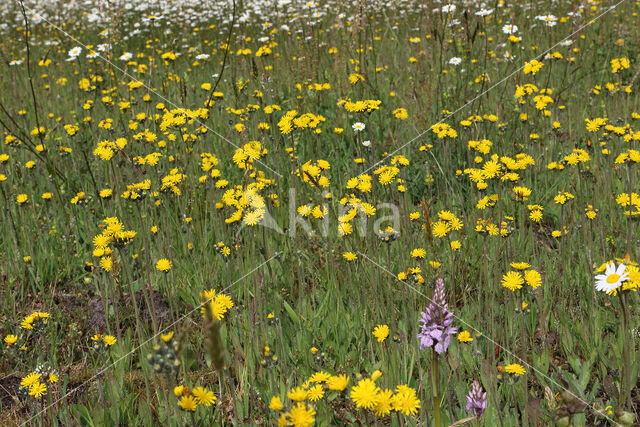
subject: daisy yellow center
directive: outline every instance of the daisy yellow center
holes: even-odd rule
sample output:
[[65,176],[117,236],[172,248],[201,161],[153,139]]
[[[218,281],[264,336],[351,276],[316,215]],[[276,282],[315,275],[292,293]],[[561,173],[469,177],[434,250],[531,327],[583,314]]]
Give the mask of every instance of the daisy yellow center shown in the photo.
[[613,283],[617,282],[620,278],[620,277],[618,274],[614,273],[610,275],[606,278],[607,283]]

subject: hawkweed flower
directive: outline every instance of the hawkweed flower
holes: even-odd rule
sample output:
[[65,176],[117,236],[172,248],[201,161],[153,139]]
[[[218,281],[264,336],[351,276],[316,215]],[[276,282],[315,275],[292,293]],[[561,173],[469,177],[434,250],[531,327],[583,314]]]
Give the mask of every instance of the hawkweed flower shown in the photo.
[[469,393],[466,397],[467,401],[466,411],[475,415],[477,419],[481,418],[487,406],[487,392],[485,392],[480,384],[477,380],[474,380],[472,387]]
[[118,341],[114,336],[109,335],[95,334],[90,338],[92,342],[91,347],[94,351],[103,352],[114,345]]
[[418,322],[421,323],[421,331],[418,335],[421,350],[427,347],[433,347],[438,354],[442,354],[446,352],[451,341],[451,336],[457,334],[457,328],[451,326],[453,319],[453,313],[449,311],[445,297],[444,282],[442,278],[437,278],[433,299],[425,311],[421,313],[421,317]]
[[387,337],[388,337],[389,333],[389,329],[388,325],[378,325],[374,328],[373,333],[374,337],[376,338],[378,342],[384,342]]
[[510,364],[504,367],[504,371],[514,376],[520,376],[525,375],[526,371],[524,367],[518,364]]
[[346,389],[348,385],[349,381],[349,377],[345,374],[340,374],[335,376],[331,376],[327,381],[327,386],[329,390],[342,391]]
[[207,407],[215,403],[217,399],[213,392],[203,387],[197,387],[192,390],[192,393],[198,405],[203,405]]
[[179,406],[183,411],[187,412],[191,412],[195,411],[198,405],[198,404],[194,396],[188,395],[186,395],[181,397],[178,403]]
[[284,406],[281,399],[277,396],[273,396],[270,401],[269,408],[270,409],[274,411],[280,411],[282,410]]
[[392,399],[392,406],[395,411],[402,413],[407,416],[411,415],[415,416],[418,410],[421,406],[421,402],[417,397],[416,390],[406,385],[400,385],[396,387],[396,393]]
[[171,270],[172,266],[172,262],[167,259],[163,258],[158,261],[156,265],[156,269],[161,272],[166,273],[167,273]]

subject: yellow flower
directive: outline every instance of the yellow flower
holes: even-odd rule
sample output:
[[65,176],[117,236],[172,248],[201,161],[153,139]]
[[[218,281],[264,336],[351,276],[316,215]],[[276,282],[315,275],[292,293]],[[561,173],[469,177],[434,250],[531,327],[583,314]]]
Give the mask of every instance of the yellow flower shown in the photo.
[[381,417],[388,415],[391,411],[393,403],[393,393],[390,389],[386,389],[378,394],[379,399],[375,407],[374,406],[374,411],[376,416]]
[[158,261],[156,265],[156,269],[164,273],[168,273],[171,270],[172,266],[172,262],[167,259],[163,258],[159,260]]
[[47,389],[46,383],[42,383],[38,382],[29,387],[29,395],[34,397],[35,398],[39,398],[45,394]]
[[410,254],[412,258],[424,258],[426,255],[426,250],[423,248],[415,248],[417,249],[413,249]]
[[294,427],[308,427],[312,426],[315,421],[315,417],[316,411],[311,407],[307,408],[305,404],[299,403],[291,409],[287,414],[290,422]]
[[514,375],[519,376],[524,375],[526,372],[525,368],[518,364],[508,364],[504,369],[506,372]]
[[380,378],[383,374],[380,370],[375,370],[371,375],[371,380],[375,381]]
[[113,262],[111,257],[110,256],[106,256],[101,258],[99,263],[101,268],[107,272],[111,270],[113,266]]
[[30,387],[35,384],[39,383],[41,376],[39,373],[33,372],[22,378],[20,385],[23,387]]
[[336,376],[331,376],[327,381],[327,385],[329,390],[340,391],[345,390],[348,385],[349,381],[349,377],[345,374],[341,374]]
[[314,373],[309,379],[309,382],[314,383],[322,383],[327,382],[331,375],[325,372],[322,371]]
[[178,403],[181,409],[188,412],[194,412],[198,405],[195,398],[194,397],[190,395],[186,395],[181,397]]
[[14,344],[17,340],[19,338],[15,335],[10,334],[10,335],[5,336],[4,341],[8,346],[10,346]]
[[300,402],[306,400],[308,395],[307,391],[300,387],[296,387],[287,392],[287,397],[292,400],[298,402]]
[[366,378],[359,381],[357,385],[353,386],[350,393],[350,397],[355,403],[358,408],[370,409],[376,406],[379,400],[378,394],[381,390],[376,385],[374,381],[368,378]]
[[274,411],[281,411],[283,408],[283,404],[279,396],[273,396],[270,401],[269,408],[270,409]]
[[407,416],[412,415],[416,415],[418,410],[420,407],[420,401],[417,397],[415,389],[408,387],[405,385],[401,385],[396,388],[396,394],[393,399],[393,408],[395,411],[400,412]]
[[358,258],[356,254],[352,252],[344,252],[342,256],[348,261],[354,261]]
[[530,264],[529,264],[525,262],[513,262],[509,264],[511,267],[516,269],[519,270],[525,270],[530,267]]
[[378,325],[374,328],[373,333],[374,337],[376,338],[378,342],[384,342],[387,337],[388,337],[389,333],[389,329],[388,325]]
[[514,291],[521,288],[524,282],[522,275],[518,272],[510,271],[503,276],[501,285],[510,290]]
[[525,62],[525,65],[523,70],[524,74],[530,74],[534,75],[542,68],[544,64],[542,62],[535,60],[533,60],[529,62]]
[[217,399],[212,391],[207,390],[206,388],[201,387],[197,387],[192,390],[192,393],[198,405],[203,405],[207,407],[211,406]]
[[463,330],[465,331],[461,331],[457,336],[458,341],[466,343],[468,342],[472,342],[474,340],[473,339],[470,334],[469,331]]
[[321,384],[317,384],[308,389],[307,395],[308,399],[312,401],[317,401],[321,399],[324,395],[324,388]]
[[105,335],[107,336],[104,336],[103,341],[106,344],[104,345],[110,346],[114,345],[117,341],[117,339],[113,336],[109,335]]
[[542,285],[542,279],[540,273],[535,270],[527,270],[524,274],[524,278],[527,284],[533,288],[535,289],[536,288]]

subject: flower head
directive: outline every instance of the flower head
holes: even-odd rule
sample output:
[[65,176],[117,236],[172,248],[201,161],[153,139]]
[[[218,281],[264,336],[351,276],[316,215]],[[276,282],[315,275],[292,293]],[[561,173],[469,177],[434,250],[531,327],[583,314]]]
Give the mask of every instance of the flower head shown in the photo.
[[418,335],[420,342],[420,349],[427,347],[433,347],[438,354],[442,354],[446,352],[451,340],[451,336],[457,334],[457,328],[451,326],[453,319],[453,313],[449,311],[445,298],[444,283],[443,278],[437,278],[433,299],[425,311],[421,313],[421,317],[419,321],[421,324],[421,331]]
[[373,332],[374,337],[376,338],[378,342],[382,342],[388,337],[389,333],[389,327],[386,325],[379,325],[377,326],[376,326]]
[[622,283],[628,279],[628,273],[625,272],[627,266],[623,263],[619,264],[617,268],[614,262],[607,264],[604,274],[595,276],[596,282],[596,290],[605,292],[609,294],[619,288],[622,284]]
[[167,259],[163,258],[158,261],[156,265],[156,269],[164,273],[168,273],[170,269],[171,271],[172,266],[172,262]]
[[523,375],[527,372],[526,371],[524,367],[518,364],[510,364],[506,366],[505,366],[504,370],[508,373],[513,375],[515,376],[519,376]]
[[467,412],[473,413],[477,418],[481,418],[487,406],[487,392],[485,392],[480,384],[477,380],[474,380],[472,387],[468,395],[466,396],[467,400],[467,404],[466,408]]
[[213,391],[209,391],[209,390],[203,387],[197,387],[192,390],[192,393],[198,405],[211,406],[217,399],[214,394]]
[[198,404],[194,396],[190,395],[185,395],[180,398],[180,399],[178,403],[181,409],[187,412],[193,412],[197,408]]
[[374,381],[369,378],[366,378],[359,381],[358,384],[352,387],[350,394],[351,399],[355,402],[357,407],[360,408],[370,409],[376,406],[379,400],[378,393],[379,395],[380,389],[376,385]]

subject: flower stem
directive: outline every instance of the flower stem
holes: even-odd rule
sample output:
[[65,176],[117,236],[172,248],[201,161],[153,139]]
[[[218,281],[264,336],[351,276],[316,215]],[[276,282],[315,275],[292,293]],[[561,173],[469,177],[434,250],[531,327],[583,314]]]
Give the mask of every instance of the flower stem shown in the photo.
[[628,308],[624,291],[620,290],[618,293],[620,298],[620,302],[622,307],[622,320],[621,329],[622,327],[621,335],[623,338],[623,347],[622,352],[623,360],[621,372],[622,377],[620,387],[620,406],[626,407],[630,407],[630,364],[629,341],[627,336],[628,332]]
[[438,354],[434,351],[432,351],[431,371],[432,391],[432,398],[434,421],[434,427],[441,427],[440,412],[440,405],[438,393],[439,385],[439,374],[438,376],[439,367]]

